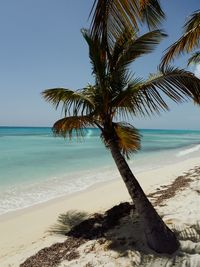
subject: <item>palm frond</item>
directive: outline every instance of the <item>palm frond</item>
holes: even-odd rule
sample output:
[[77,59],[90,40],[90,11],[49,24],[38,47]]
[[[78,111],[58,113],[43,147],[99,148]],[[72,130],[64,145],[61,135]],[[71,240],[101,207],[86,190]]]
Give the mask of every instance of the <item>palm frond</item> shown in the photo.
[[143,115],[141,116],[150,115],[155,113],[159,114],[162,110],[165,111],[169,110],[168,105],[164,97],[164,95],[173,101],[179,103],[191,99],[195,101],[196,103],[200,103],[200,80],[192,73],[184,70],[176,69],[170,67],[165,68],[167,69],[162,69],[162,71],[155,75],[151,75],[147,81],[141,82],[143,81],[134,82],[127,87],[127,89],[120,93],[118,97],[113,100],[113,106],[115,106],[115,113],[117,114],[123,111],[125,115],[131,113],[134,115]]
[[118,60],[120,56],[123,52],[124,51],[126,46],[128,42],[129,41],[134,40],[138,38],[138,32],[133,30],[129,29],[126,28],[116,39],[116,40],[111,53],[111,59],[109,63],[110,65],[110,69],[112,70]]
[[[145,54],[151,53],[155,48],[161,41],[163,38],[167,36],[165,33],[160,30],[156,30],[147,33],[138,38],[135,38],[127,39],[123,46],[121,46],[121,50],[118,54],[118,60],[115,59],[116,63],[114,67],[116,69],[124,67],[126,67],[131,63],[137,58]],[[114,53],[116,59],[116,55],[115,50]],[[119,51],[119,46],[118,49]]]
[[[124,90],[125,86],[130,83],[130,78],[131,76],[127,69],[128,65],[132,63],[136,58],[148,53],[152,52],[155,47],[165,35],[162,31],[157,30],[146,34],[138,38],[136,34],[125,31],[123,35],[117,41],[113,51],[112,57],[110,61],[110,85],[112,89],[114,96],[119,90]],[[133,38],[129,39],[130,35]]]
[[91,11],[90,15],[93,14],[91,25],[92,36],[99,36],[101,40],[107,37],[106,36],[110,35],[110,39],[114,39],[122,33],[125,28],[139,29],[138,23],[144,22],[148,24],[149,28],[158,28],[161,22],[165,17],[158,0],[95,0]]
[[70,116],[72,117],[68,117],[58,120],[53,126],[53,131],[56,136],[60,136],[67,137],[71,139],[73,135],[73,132],[77,137],[83,137],[84,135],[84,129],[91,126],[95,126],[94,120],[89,116]]
[[138,110],[140,110],[139,114],[143,113],[142,112],[140,101],[137,96],[137,89],[143,82],[143,80],[139,78],[132,78],[131,80],[127,81],[127,86],[122,89],[124,90],[118,90],[111,100],[110,106],[111,104],[112,108],[112,116],[115,117],[119,117],[124,119],[128,118],[129,114],[133,114],[132,113],[136,116],[138,112]]
[[140,4],[140,12],[142,21],[147,23],[149,29],[154,29],[159,27],[160,26],[164,18],[165,20],[165,15],[160,5],[159,1],[155,0],[148,1],[144,0],[139,0]]
[[192,55],[188,60],[188,65],[192,64],[196,64],[200,63],[200,51],[198,51],[193,54]]
[[76,116],[79,112],[82,114],[86,113],[87,114],[91,112],[92,109],[93,111],[94,105],[93,100],[85,95],[84,94],[84,90],[74,91],[69,89],[61,88],[55,88],[51,89],[48,89],[42,92],[42,95],[46,101],[52,103],[57,109],[60,103],[62,106],[63,111],[66,117],[67,113],[69,116],[71,113]]
[[184,28],[184,32],[180,39],[173,44],[167,49],[165,54],[162,59],[161,64],[162,67],[166,65],[176,57],[174,56],[178,56],[185,52],[189,52],[198,47],[199,46],[200,36],[200,11],[196,11],[196,12],[192,14],[190,18],[185,24]]
[[188,101],[189,99],[193,100],[198,103],[200,103],[200,80],[196,77],[191,72],[180,69],[169,67],[166,68],[161,70],[161,72],[154,76],[152,75],[146,82],[138,87],[138,96],[141,102],[145,107],[145,109],[143,105],[144,114],[147,109],[149,114],[159,113],[163,110],[168,110],[169,108],[165,99],[164,100],[164,95],[173,101],[177,103]]
[[112,94],[109,100],[111,106],[114,99],[115,99],[119,96],[120,92],[121,94],[126,90],[128,86],[127,86],[133,79],[133,75],[132,73],[127,71],[127,69],[125,69],[121,68],[123,69],[115,70],[112,74],[110,80],[110,82],[112,90]]
[[188,31],[193,30],[197,27],[199,27],[200,21],[200,10],[196,10],[196,11],[191,14],[193,15],[190,15],[188,19],[184,25],[184,31],[186,32],[190,32]]
[[122,28],[138,28],[137,19],[139,19],[140,13],[139,5],[137,0],[122,1],[114,0],[95,0],[90,15],[93,14],[92,18],[91,27],[91,31],[93,36],[97,36],[101,39],[106,37],[107,33],[110,33],[115,36],[119,34]]
[[100,43],[98,39],[99,38],[93,38],[88,30],[84,29],[82,29],[82,34],[88,45],[89,49],[89,56],[93,67],[93,71],[92,73],[94,74],[97,81],[101,86],[104,86],[104,82],[106,77],[106,71],[107,69],[105,52],[101,47]]
[[117,142],[121,152],[124,155],[128,158],[131,153],[136,152],[140,149],[140,139],[141,137],[137,129],[132,126],[131,124],[125,123],[119,122],[121,123],[114,123],[114,128],[117,138]]

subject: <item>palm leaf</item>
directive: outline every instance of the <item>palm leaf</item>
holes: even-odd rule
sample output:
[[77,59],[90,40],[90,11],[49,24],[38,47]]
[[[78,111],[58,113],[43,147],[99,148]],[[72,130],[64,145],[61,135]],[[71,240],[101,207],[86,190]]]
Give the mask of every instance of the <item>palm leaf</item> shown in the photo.
[[194,12],[193,13],[191,16],[190,15],[184,26],[184,31],[187,32],[192,31],[190,30],[195,30],[197,26],[198,29],[200,22],[200,10],[198,10]]
[[75,115],[79,113],[84,114],[84,112],[87,114],[91,112],[92,109],[93,111],[94,105],[93,100],[85,95],[84,94],[84,90],[74,91],[69,89],[61,88],[56,88],[52,89],[48,89],[42,92],[42,94],[45,100],[51,103],[57,108],[58,108],[59,104],[62,104],[63,110],[65,114],[66,115],[70,115],[71,113]]
[[179,55],[185,52],[189,52],[198,47],[200,38],[200,11],[196,11],[190,16],[189,20],[185,23],[184,28],[184,32],[180,39],[168,48],[165,54],[162,59],[161,66],[167,65],[167,64],[174,59],[174,57]]
[[[132,38],[127,39],[122,43],[123,45],[117,47],[118,51],[118,54],[114,49],[113,55],[115,56],[115,60],[116,64],[114,66],[115,69],[126,67],[131,63],[137,58],[145,54],[151,53],[160,42],[163,38],[167,36],[165,33],[160,30],[156,30],[147,33],[138,38],[136,38],[132,34]],[[127,38],[126,34],[124,38]]]
[[103,39],[107,37],[115,40],[118,35],[126,28],[138,29],[138,23],[146,22],[150,28],[157,28],[160,24],[163,18],[164,18],[164,14],[161,8],[158,0],[95,0],[90,14],[93,14],[91,26],[92,35],[100,37]]
[[[118,36],[124,28],[138,28],[137,21],[140,15],[140,11],[138,1],[132,0],[134,1],[128,1],[108,0],[95,0],[91,11],[90,15],[93,14],[91,25],[92,36],[97,36],[101,39],[103,39],[103,43],[107,38],[107,34],[111,34],[111,36]],[[122,6],[124,3],[124,7]]]
[[72,117],[68,117],[58,120],[53,126],[53,131],[56,136],[60,136],[67,137],[71,139],[74,132],[77,137],[83,137],[84,135],[84,129],[91,126],[95,126],[95,124],[93,120],[90,116],[70,116]]
[[117,138],[117,142],[121,152],[123,152],[121,153],[127,157],[129,157],[130,153],[137,152],[140,148],[140,137],[141,137],[137,129],[132,126],[131,124],[125,123],[119,122],[121,123],[114,123],[114,127]]
[[[127,81],[128,86],[124,87],[122,91],[118,90],[115,95],[114,94],[110,104],[112,107],[112,116],[118,118],[116,117],[124,118],[122,119],[128,118],[129,114],[134,114],[135,116],[138,115],[138,110],[140,110],[139,114],[143,113],[141,108],[140,108],[142,103],[139,102],[141,101],[137,96],[138,92],[138,88],[141,84],[143,80],[139,78],[135,78],[135,79],[132,78],[131,80]],[[126,81],[123,82],[126,83]]]
[[118,60],[120,56],[123,52],[124,51],[126,46],[128,42],[128,41],[135,40],[137,37],[137,32],[126,28],[117,38],[113,47],[113,49],[111,55],[111,59],[109,63],[110,65],[110,69],[112,70]]
[[93,71],[92,73],[94,74],[97,81],[102,87],[104,84],[105,79],[106,75],[106,69],[107,69],[106,65],[106,61],[105,52],[101,47],[98,39],[96,38],[92,38],[91,34],[88,30],[84,29],[82,29],[82,34],[88,45],[89,49],[89,54],[92,66],[93,66]]
[[196,77],[190,72],[183,70],[167,67],[166,69],[156,75],[151,75],[147,81],[143,82],[138,81],[138,83],[135,81],[132,83],[113,100],[113,106],[115,106],[114,110],[116,114],[123,112],[125,115],[131,113],[134,115],[149,115],[163,111],[169,110],[169,108],[164,97],[164,94],[173,101],[178,103],[192,99],[197,103],[200,103],[200,80]]
[[160,24],[161,26],[162,21],[165,17],[165,15],[161,8],[159,1],[155,0],[148,1],[144,0],[139,0],[140,4],[140,12],[142,21],[147,23],[149,29],[154,29],[159,27]]
[[188,65],[192,64],[196,64],[200,63],[200,51],[198,51],[193,54],[192,55],[188,60]]
[[[127,69],[128,65],[132,63],[134,60],[142,55],[152,52],[155,47],[165,35],[165,34],[158,30],[145,34],[137,39],[137,36],[130,33],[126,34],[127,30],[116,43],[113,51],[112,58],[110,61],[110,85],[114,94],[117,91],[123,90],[124,87],[129,83],[131,76]],[[133,39],[127,39],[130,35]]]
[[148,109],[149,113],[153,114],[154,113],[160,113],[161,110],[168,110],[169,108],[164,98],[164,95],[176,103],[180,103],[186,101],[190,99],[194,100],[198,103],[200,103],[200,97],[199,99],[200,91],[200,80],[196,77],[195,77],[193,73],[180,69],[168,67],[164,70],[162,69],[160,74],[154,76],[152,75],[143,85],[139,86],[138,91],[138,96],[141,100],[147,106],[142,110]]

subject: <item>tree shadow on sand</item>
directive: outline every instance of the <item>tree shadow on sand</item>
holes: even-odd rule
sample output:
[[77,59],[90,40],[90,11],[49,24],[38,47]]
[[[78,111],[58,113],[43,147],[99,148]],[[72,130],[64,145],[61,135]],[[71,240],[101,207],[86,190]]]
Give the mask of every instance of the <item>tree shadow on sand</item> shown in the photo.
[[[61,262],[66,261],[66,265],[61,266],[75,266],[71,263],[84,255],[91,253],[101,261],[101,252],[103,251],[104,258],[106,253],[112,258],[112,253],[116,253],[118,258],[114,260],[121,266],[124,258],[128,262],[128,266],[143,266],[147,267],[158,266],[175,266],[179,267],[186,266],[198,267],[200,263],[200,235],[200,222],[192,226],[182,226],[172,225],[172,229],[176,234],[181,243],[180,249],[172,255],[157,254],[147,246],[141,223],[135,209],[134,205],[126,202],[118,205],[106,211],[104,214],[96,213],[89,216],[86,212],[70,211],[65,214],[60,215],[57,224],[52,227],[49,232],[57,234],[65,234],[68,238],[62,243],[58,243],[43,249],[20,265],[22,267],[35,267],[42,262],[42,267],[58,266]],[[89,262],[79,266],[93,266],[94,261]],[[84,253],[80,252],[82,246],[86,246]]]
[[139,243],[141,248],[145,247],[145,238],[139,222],[138,216],[136,213],[134,205],[127,202],[115,206],[108,210],[104,213],[95,213],[89,216],[89,214],[82,212],[71,210],[64,214],[59,215],[58,219],[58,223],[52,226],[49,231],[52,234],[59,234],[74,238],[88,240],[96,240],[101,239],[100,243],[104,241],[105,242],[109,241],[108,249],[118,250],[120,253],[124,253],[127,249],[127,245],[135,248],[136,244]]

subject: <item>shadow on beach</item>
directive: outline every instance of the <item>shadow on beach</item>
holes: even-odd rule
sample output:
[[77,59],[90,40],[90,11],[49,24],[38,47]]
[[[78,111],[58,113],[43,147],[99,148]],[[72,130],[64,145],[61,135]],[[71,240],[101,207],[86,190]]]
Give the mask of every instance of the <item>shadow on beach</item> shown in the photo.
[[[157,267],[166,266],[170,267],[173,266],[181,267],[185,266],[200,267],[200,221],[193,222],[193,224],[188,224],[172,222],[168,222],[170,227],[175,233],[180,242],[180,249],[171,255],[161,254],[156,253],[147,246],[141,223],[138,215],[133,204],[126,202],[113,207],[104,213],[97,213],[90,215],[84,212],[74,211],[70,211],[65,214],[59,216],[58,224],[54,226],[49,230],[51,234],[66,234],[66,240],[62,243],[57,243],[47,248],[44,248],[21,264],[20,267],[57,267],[70,267],[78,266],[82,267],[103,266],[119,266],[123,267],[128,266]],[[161,207],[167,205],[167,200],[174,197],[177,193],[189,188],[193,180],[199,180],[200,168],[197,168],[178,177],[171,185],[158,188],[156,192],[148,196],[155,205]],[[200,195],[197,187],[191,192],[195,193],[198,200]]]
[[[118,205],[106,211],[104,214],[96,213],[75,226],[66,234],[67,238],[63,243],[58,243],[43,249],[20,265],[22,267],[32,267],[41,266],[45,267],[56,266],[77,266],[72,264],[72,262],[79,260],[83,254],[88,254],[99,255],[100,258],[103,251],[104,258],[107,251],[110,257],[114,256],[119,263],[123,266],[124,261],[128,262],[129,266],[143,266],[147,267],[160,266],[189,266],[196,267],[200,266],[199,257],[196,259],[195,255],[200,253],[200,245],[196,242],[200,242],[200,222],[195,225],[186,228],[173,225],[173,229],[176,233],[180,241],[184,240],[185,242],[177,252],[172,255],[157,254],[146,246],[145,239],[138,216],[135,211],[134,205],[127,202]],[[80,261],[78,266],[90,267],[99,265],[93,264],[95,265],[80,264]],[[70,217],[70,223],[75,212],[73,210],[71,218],[68,213],[67,217]],[[192,243],[196,244],[196,251],[194,245],[192,248]],[[64,265],[60,265],[62,261],[66,263]]]

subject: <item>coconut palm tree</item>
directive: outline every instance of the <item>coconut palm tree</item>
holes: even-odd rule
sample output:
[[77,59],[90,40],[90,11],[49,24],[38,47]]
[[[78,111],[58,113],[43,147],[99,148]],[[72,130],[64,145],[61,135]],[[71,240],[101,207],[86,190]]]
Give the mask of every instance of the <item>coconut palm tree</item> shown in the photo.
[[[188,53],[199,47],[200,35],[200,10],[197,10],[189,17],[184,26],[184,29],[183,34],[179,39],[178,41],[177,41],[168,48],[163,58],[162,57],[162,61],[161,65],[163,66],[166,65],[176,57],[174,56],[178,56],[185,52]],[[196,51],[190,58],[189,57],[188,64],[192,63],[196,63],[200,62],[200,51]]]
[[109,56],[105,57],[105,51],[101,45],[101,41],[87,30],[83,30],[82,33],[89,47],[89,54],[92,66],[92,72],[95,78],[95,83],[87,86],[80,90],[75,90],[61,88],[47,89],[42,94],[45,100],[53,104],[56,108],[61,105],[64,113],[64,117],[53,124],[53,131],[57,135],[71,138],[74,131],[78,136],[84,134],[84,129],[88,127],[98,127],[101,133],[101,137],[105,145],[110,151],[130,195],[134,203],[141,220],[148,245],[154,250],[161,253],[172,253],[178,248],[179,244],[173,232],[166,226],[149,201],[132,172],[127,163],[126,159],[133,152],[137,151],[140,146],[140,136],[138,132],[131,124],[126,122],[129,115],[136,116],[140,115],[145,116],[153,115],[169,108],[163,95],[178,103],[198,96],[200,92],[200,80],[188,71],[168,67],[155,75],[152,75],[146,80],[134,77],[129,70],[129,65],[139,57],[152,51],[165,35],[161,30],[155,30],[138,37],[135,32],[126,30],[117,40]]

